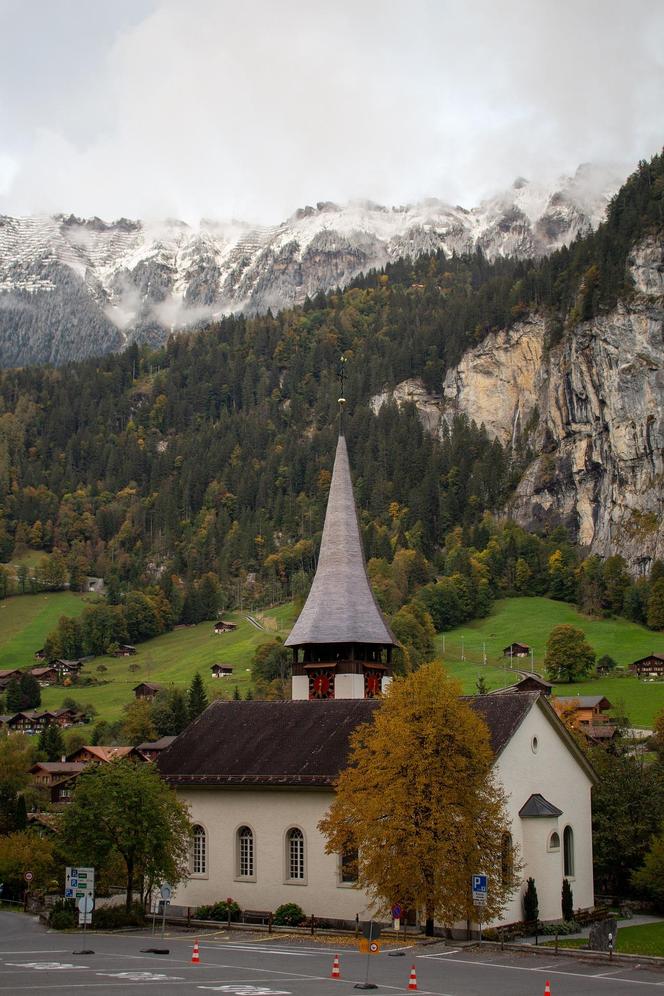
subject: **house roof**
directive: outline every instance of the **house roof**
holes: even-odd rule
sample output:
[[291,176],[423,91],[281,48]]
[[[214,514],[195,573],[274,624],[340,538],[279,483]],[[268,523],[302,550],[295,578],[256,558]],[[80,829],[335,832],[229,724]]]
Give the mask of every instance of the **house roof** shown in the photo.
[[552,803],[546,800],[539,792],[531,795],[519,811],[520,818],[547,818],[562,816],[562,811]]
[[161,689],[161,685],[149,682],[141,682],[132,689],[133,692],[141,688],[146,688],[153,691],[157,692]]
[[175,736],[164,736],[152,742],[145,742],[139,745],[136,749],[140,751],[147,750],[164,750],[176,739]]
[[288,647],[310,644],[361,643],[388,645],[396,645],[396,641],[376,602],[368,580],[353,491],[347,448],[344,436],[340,436],[338,441],[316,574],[310,591],[301,613],[285,643]]
[[66,775],[77,774],[84,770],[86,766],[85,762],[68,762],[38,762],[31,767],[30,772],[35,774],[39,769],[53,775]]
[[[160,755],[156,763],[165,779],[173,784],[332,786],[347,763],[350,734],[359,724],[370,721],[381,700],[374,699],[350,700],[214,702]],[[467,697],[466,701],[488,724],[492,748],[496,755],[500,753],[538,697],[539,693],[518,693],[513,695]]]
[[555,701],[564,705],[571,705],[577,703],[580,708],[593,708],[602,705],[606,708],[610,708],[611,704],[607,698],[600,695],[594,696],[556,696]]
[[20,669],[15,668],[11,669],[6,669],[0,670],[0,680],[7,678],[10,678],[15,675],[19,675],[22,673]]
[[86,751],[95,757],[102,761],[110,761],[125,757],[132,753],[135,748],[126,746],[112,747],[93,745],[83,745],[67,757],[67,760],[76,756],[82,751]]
[[[664,662],[664,653],[654,652],[649,654],[642,658],[638,659],[634,661],[632,666],[643,663],[653,659],[653,658],[659,661]],[[0,676],[3,674],[0,672]]]
[[510,650],[512,648],[518,648],[524,650],[529,651],[530,649],[529,645],[521,643],[517,641],[514,641],[508,645],[503,649],[503,653]]
[[58,670],[53,666],[45,666],[41,667],[36,667],[31,669],[29,673],[35,677],[38,677],[44,674],[52,672]]

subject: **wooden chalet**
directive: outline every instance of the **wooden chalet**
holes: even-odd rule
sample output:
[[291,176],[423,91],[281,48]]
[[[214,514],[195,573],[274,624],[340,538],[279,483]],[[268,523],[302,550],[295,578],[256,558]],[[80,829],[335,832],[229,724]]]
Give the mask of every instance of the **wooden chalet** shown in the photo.
[[59,762],[38,762],[29,769],[32,776],[33,783],[37,788],[50,790],[52,786],[66,777],[77,776],[86,768],[86,764],[82,762],[72,762],[63,761]]
[[29,672],[39,683],[42,688],[57,683],[59,676],[57,670],[53,665],[32,668]]
[[54,721],[54,714],[47,710],[25,710],[16,713],[6,719],[5,725],[8,731],[14,732],[35,733],[40,732]]
[[292,649],[292,694],[295,699],[372,698],[384,691],[391,678],[392,652],[396,641],[374,597],[367,574],[355,502],[345,436],[339,435],[316,573],[307,600],[285,644]]
[[169,747],[176,738],[173,736],[164,736],[155,741],[141,743],[136,749],[145,760],[150,762],[155,761],[162,751]]
[[13,680],[18,680],[23,672],[20,669],[14,668],[12,669],[6,669],[0,670],[0,691],[5,690]]
[[136,699],[145,699],[150,700],[154,699],[157,694],[161,690],[161,686],[157,684],[148,682],[141,682],[131,690],[134,692]]
[[233,667],[231,666],[217,663],[212,665],[210,669],[213,678],[222,678],[230,676],[233,674]]
[[499,694],[519,692],[527,692],[534,691],[539,692],[548,697],[552,694],[553,684],[547,681],[537,674],[527,672],[523,674],[522,678],[513,684],[503,689],[496,689],[490,694]]
[[67,756],[66,761],[69,762],[100,763],[110,763],[111,761],[128,758],[141,758],[135,747],[121,746],[115,747],[91,745],[84,745],[79,748]]
[[519,658],[528,657],[530,654],[530,646],[523,643],[513,642],[502,650],[503,657],[512,658],[516,657]]
[[664,654],[653,652],[647,656],[633,662],[628,669],[639,677],[647,676],[648,677],[664,677]]
[[132,645],[120,644],[117,651],[114,654],[115,657],[126,657],[133,656],[137,654],[137,649]]
[[56,669],[60,678],[77,675],[83,667],[84,661],[83,659],[70,660],[66,659],[57,659],[53,661],[53,665]]
[[233,623],[219,620],[214,624],[214,633],[217,634],[234,631],[237,629],[237,625]]
[[608,713],[612,706],[609,700],[605,696],[598,695],[594,696],[556,696],[551,701],[559,715],[566,714],[574,727],[585,735],[589,740],[597,742],[606,742],[612,740],[616,734],[616,724],[610,720]]

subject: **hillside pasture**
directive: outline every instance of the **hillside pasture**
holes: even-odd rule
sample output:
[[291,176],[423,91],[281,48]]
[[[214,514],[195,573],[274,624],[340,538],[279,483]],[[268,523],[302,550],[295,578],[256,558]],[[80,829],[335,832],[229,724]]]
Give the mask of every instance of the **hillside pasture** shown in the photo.
[[89,596],[66,592],[43,592],[35,595],[18,595],[0,601],[0,669],[14,667],[28,668],[39,665],[33,654],[44,645],[45,638],[56,626],[60,616],[79,616],[87,604],[96,600],[98,596]]

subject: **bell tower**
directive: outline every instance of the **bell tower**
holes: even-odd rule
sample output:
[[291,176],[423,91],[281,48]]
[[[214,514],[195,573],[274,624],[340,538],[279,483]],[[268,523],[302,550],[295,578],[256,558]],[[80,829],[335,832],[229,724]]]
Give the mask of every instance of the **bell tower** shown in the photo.
[[347,447],[343,431],[343,364],[342,360],[340,410],[340,428],[316,574],[310,592],[300,615],[285,643],[293,650],[292,699],[372,698],[384,691],[391,678],[392,651],[396,641],[376,602],[368,579],[353,491]]

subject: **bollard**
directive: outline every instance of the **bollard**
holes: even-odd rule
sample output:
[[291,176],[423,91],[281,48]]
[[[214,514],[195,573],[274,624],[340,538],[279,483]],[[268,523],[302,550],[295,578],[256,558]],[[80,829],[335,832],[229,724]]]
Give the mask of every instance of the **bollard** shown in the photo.
[[555,939],[554,952],[555,956],[558,956],[558,947],[559,935],[557,930],[556,932]]
[[273,930],[273,915],[271,911],[268,916],[268,933],[272,934]]
[[313,914],[312,913],[311,920],[311,935],[313,936],[315,932],[315,919]]

